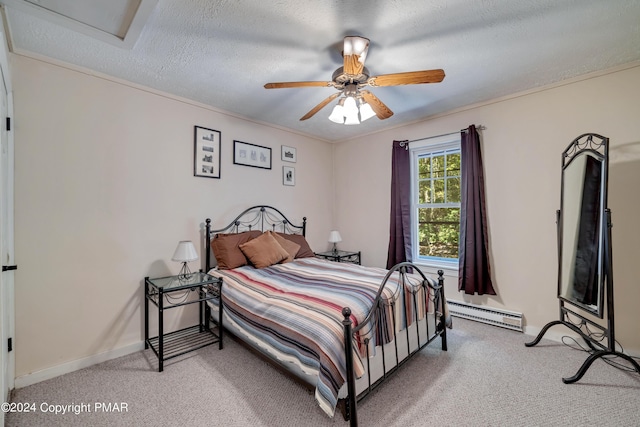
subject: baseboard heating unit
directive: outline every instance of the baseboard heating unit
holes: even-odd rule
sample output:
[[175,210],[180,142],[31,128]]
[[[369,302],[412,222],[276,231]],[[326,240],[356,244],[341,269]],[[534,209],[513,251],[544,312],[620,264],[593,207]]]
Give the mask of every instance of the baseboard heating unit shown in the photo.
[[447,300],[450,315],[493,325],[517,331],[523,332],[522,317],[521,313],[472,304],[453,300]]

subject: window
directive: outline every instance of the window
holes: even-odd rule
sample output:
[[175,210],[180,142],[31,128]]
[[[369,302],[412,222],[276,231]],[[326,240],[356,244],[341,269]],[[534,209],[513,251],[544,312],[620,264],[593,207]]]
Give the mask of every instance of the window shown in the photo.
[[436,140],[430,139],[428,144],[411,147],[412,205],[412,238],[413,260],[436,266],[457,266],[458,259],[461,197],[461,165],[460,136],[458,134],[446,137],[441,137]]

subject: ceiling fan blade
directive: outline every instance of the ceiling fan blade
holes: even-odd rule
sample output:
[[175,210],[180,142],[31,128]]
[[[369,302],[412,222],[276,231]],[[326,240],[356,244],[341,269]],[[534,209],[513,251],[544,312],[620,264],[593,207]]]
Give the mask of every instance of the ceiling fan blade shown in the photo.
[[310,81],[304,81],[302,82],[284,82],[268,83],[264,85],[265,89],[292,88],[307,87],[333,87],[335,82]]
[[390,74],[375,76],[368,79],[368,84],[373,87],[380,86],[390,86],[414,84],[435,83],[441,82],[445,76],[443,69],[435,69],[433,70],[429,70],[399,73]]
[[372,93],[365,90],[360,91],[365,101],[371,106],[373,110],[376,114],[379,119],[383,120],[391,117],[394,113],[381,101]]
[[344,40],[343,59],[344,63],[343,68],[344,73],[353,75],[357,75],[362,73],[369,46],[369,39],[356,36],[347,36]]
[[300,121],[306,120],[310,118],[323,108],[328,104],[339,96],[340,96],[341,92],[337,92],[327,98],[321,102],[317,105],[301,118],[300,117]]

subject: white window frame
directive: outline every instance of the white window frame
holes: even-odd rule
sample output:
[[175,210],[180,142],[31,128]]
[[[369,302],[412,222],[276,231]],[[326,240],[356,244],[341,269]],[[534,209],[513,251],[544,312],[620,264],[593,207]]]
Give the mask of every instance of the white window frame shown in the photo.
[[461,148],[461,134],[444,135],[426,140],[409,143],[410,157],[411,191],[411,229],[412,251],[412,258],[413,262],[419,265],[441,269],[458,271],[459,260],[430,259],[420,258],[419,251],[419,242],[417,241],[418,231],[418,217],[417,213],[418,205],[418,195],[417,186],[418,180],[417,161],[419,156],[426,154],[435,152]]

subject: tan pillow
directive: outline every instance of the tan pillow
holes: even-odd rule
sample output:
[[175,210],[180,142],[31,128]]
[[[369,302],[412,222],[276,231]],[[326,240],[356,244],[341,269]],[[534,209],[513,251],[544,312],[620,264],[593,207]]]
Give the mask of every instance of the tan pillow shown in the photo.
[[300,248],[300,245],[292,241],[286,239],[282,237],[276,233],[271,231],[267,231],[270,235],[274,237],[277,242],[286,250],[289,255],[286,259],[282,261],[283,263],[292,262]]
[[276,240],[270,233],[264,233],[257,237],[247,242],[239,245],[239,248],[252,264],[257,268],[264,268],[278,263],[288,258],[289,254]]
[[214,253],[219,269],[230,269],[240,267],[248,264],[248,260],[240,249],[239,245],[247,242],[261,235],[262,233],[256,230],[257,231],[249,231],[241,233],[225,234],[218,234],[211,242],[211,247]]
[[296,258],[314,257],[315,256],[304,236],[297,234],[286,234],[278,232],[275,234],[277,234],[285,239],[293,242],[301,246],[297,253],[295,257]]

